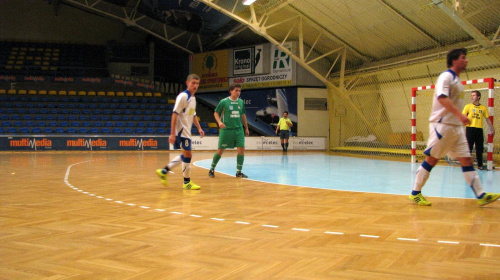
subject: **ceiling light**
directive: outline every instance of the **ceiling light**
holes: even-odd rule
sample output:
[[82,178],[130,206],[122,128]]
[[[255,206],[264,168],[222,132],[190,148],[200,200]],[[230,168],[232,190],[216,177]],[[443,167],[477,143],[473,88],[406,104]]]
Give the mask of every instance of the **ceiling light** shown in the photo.
[[250,5],[256,1],[257,0],[244,0],[243,3],[243,5]]

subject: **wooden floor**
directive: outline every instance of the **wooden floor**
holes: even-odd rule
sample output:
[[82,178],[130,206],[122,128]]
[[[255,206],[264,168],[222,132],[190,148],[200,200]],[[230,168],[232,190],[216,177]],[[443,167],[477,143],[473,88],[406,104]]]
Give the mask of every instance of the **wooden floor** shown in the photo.
[[[187,191],[181,189],[181,171],[169,175],[169,187],[162,186],[154,173],[154,169],[162,167],[178,152],[3,152],[0,156],[0,279],[276,279],[500,279],[500,201],[480,209],[473,200],[434,198],[432,207],[417,207],[404,196],[325,190],[264,183],[217,174],[213,179],[208,178],[206,169],[193,167],[193,181],[203,186],[201,191]],[[194,152],[194,161],[211,158],[214,152]],[[234,152],[227,151],[223,157],[235,156]],[[247,156],[264,154],[260,152],[247,152]]]

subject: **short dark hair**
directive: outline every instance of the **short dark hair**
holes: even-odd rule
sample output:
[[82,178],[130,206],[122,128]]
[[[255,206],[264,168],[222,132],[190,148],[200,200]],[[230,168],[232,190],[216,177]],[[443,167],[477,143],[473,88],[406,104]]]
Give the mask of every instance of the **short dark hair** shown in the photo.
[[476,90],[475,90],[470,93],[476,93],[476,94],[480,99],[481,95],[480,91]]
[[240,88],[241,90],[241,85],[239,84],[231,84],[229,88],[229,91],[231,91],[235,88]]
[[289,114],[288,111],[284,111],[283,113],[284,115],[284,113]]
[[447,55],[447,66],[448,68],[452,66],[453,65],[453,61],[458,59],[462,54],[467,55],[467,50],[464,48],[456,48],[458,49],[453,49],[448,52]]

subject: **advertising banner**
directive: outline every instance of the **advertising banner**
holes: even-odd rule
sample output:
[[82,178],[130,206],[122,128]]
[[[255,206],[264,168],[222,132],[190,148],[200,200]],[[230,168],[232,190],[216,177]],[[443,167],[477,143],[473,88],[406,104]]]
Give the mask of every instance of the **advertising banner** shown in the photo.
[[31,150],[35,151],[48,150],[64,150],[68,151],[75,150],[169,150],[168,137],[137,137],[133,136],[129,137],[125,136],[109,137],[81,136],[33,136],[21,137],[11,136],[13,137],[0,137],[0,150],[8,150],[12,151]]
[[228,61],[229,50],[221,50],[207,53],[194,54],[192,62],[192,72],[197,74],[201,77],[200,83],[199,90],[228,90],[228,67],[229,59]]

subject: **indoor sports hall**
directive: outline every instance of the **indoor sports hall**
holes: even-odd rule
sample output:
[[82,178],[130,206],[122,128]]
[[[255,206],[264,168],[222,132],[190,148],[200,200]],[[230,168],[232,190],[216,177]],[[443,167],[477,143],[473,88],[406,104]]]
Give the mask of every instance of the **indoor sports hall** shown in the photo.
[[[0,3],[0,184],[0,279],[395,279],[500,279],[500,200],[481,206],[464,173],[477,172],[473,186],[480,180],[486,193],[500,194],[499,94],[500,90],[500,5],[494,0],[378,0],[231,0],[19,0]],[[457,158],[445,156],[433,167],[422,193],[433,205],[423,206],[409,199],[425,157],[434,95],[442,80],[439,75],[451,67],[447,58],[450,50],[459,48],[467,51],[460,58],[464,66],[455,85],[464,104],[472,103],[472,93],[481,93],[476,117],[482,120],[483,154],[476,143],[471,153],[473,167],[462,168]],[[184,174],[180,165],[166,175],[168,183],[162,184],[157,172],[182,153],[169,143],[178,95],[187,89],[186,77],[195,72],[200,78],[196,92],[188,92],[196,103],[196,125],[191,128],[192,159],[190,179],[202,189],[183,189]],[[243,171],[249,178],[237,178],[237,149],[227,149],[217,164],[214,177],[208,176],[222,131],[214,112],[232,84],[241,84],[241,100],[249,133],[245,138]],[[285,130],[289,135],[287,147],[278,136]],[[279,120],[287,114],[290,124],[282,128]]]

